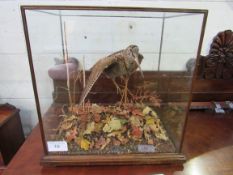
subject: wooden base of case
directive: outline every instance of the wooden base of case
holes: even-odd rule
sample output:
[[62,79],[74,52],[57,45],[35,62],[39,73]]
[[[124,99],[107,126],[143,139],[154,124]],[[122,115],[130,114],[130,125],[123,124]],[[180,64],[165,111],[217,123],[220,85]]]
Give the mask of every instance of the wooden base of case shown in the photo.
[[136,165],[143,164],[169,164],[173,163],[177,164],[181,164],[185,162],[186,158],[182,153],[158,153],[156,154],[139,154],[117,155],[46,155],[42,158],[41,163],[42,165],[57,166],[76,166],[103,165],[133,165],[138,164]]

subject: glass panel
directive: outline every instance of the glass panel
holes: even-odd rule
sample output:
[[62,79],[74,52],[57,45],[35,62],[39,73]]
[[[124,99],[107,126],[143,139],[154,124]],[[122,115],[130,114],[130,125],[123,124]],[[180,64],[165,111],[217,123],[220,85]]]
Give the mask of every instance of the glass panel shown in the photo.
[[[196,58],[202,25],[203,14],[193,13],[134,11],[74,10],[26,10],[26,14],[36,82],[45,133],[45,138],[48,143],[49,154],[119,154],[142,153],[170,153],[179,152],[186,113],[188,105],[191,86],[192,74],[186,67],[187,61],[191,58]],[[57,140],[61,150],[56,149]],[[68,144],[68,150],[63,144]]]

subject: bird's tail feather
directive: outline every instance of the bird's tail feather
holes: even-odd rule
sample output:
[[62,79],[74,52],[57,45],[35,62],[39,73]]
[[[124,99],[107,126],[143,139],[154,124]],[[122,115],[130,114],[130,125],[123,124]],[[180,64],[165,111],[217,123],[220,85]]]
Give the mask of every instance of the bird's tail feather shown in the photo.
[[96,72],[92,71],[89,77],[86,85],[84,90],[83,90],[80,98],[79,105],[81,105],[85,100],[85,99],[90,91],[91,91],[91,89],[99,77],[101,75],[102,71],[98,71]]

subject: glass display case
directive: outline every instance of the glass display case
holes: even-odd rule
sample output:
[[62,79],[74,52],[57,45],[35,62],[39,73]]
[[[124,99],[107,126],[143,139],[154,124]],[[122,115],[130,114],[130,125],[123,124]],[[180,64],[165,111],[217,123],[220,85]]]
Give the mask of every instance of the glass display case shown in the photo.
[[189,9],[173,9],[126,7],[98,7],[64,6],[22,6],[21,9],[30,67],[42,138],[44,149],[43,164],[56,165],[100,165],[178,163],[185,161],[185,157],[181,152],[186,118],[191,98],[190,96],[192,87],[193,69],[188,69],[187,64],[191,58],[194,64],[200,53],[207,16],[207,10]]

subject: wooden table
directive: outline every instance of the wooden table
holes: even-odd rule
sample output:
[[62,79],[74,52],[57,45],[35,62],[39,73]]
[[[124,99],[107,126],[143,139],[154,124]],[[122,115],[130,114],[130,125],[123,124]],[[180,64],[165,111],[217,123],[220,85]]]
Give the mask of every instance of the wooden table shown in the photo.
[[10,163],[6,170],[3,173],[3,175],[24,175],[28,174],[33,175],[66,175],[64,174],[71,175],[88,174],[95,175],[116,174],[123,175],[127,174],[134,175],[144,174],[146,175],[153,174],[180,175],[233,175],[233,117],[233,113],[227,114],[226,116],[216,115],[211,113],[199,112],[190,112],[188,121],[183,150],[186,154],[189,160],[183,165],[166,165],[124,166],[95,166],[87,167],[83,166],[79,167],[44,167],[40,165],[40,159],[43,154],[41,139],[38,126],[35,128],[17,154]]
[[24,137],[23,131],[19,114],[19,109],[18,109],[13,106],[9,104],[2,104],[4,105],[0,105],[0,149],[2,156],[5,165],[9,163],[12,158],[25,140]]

